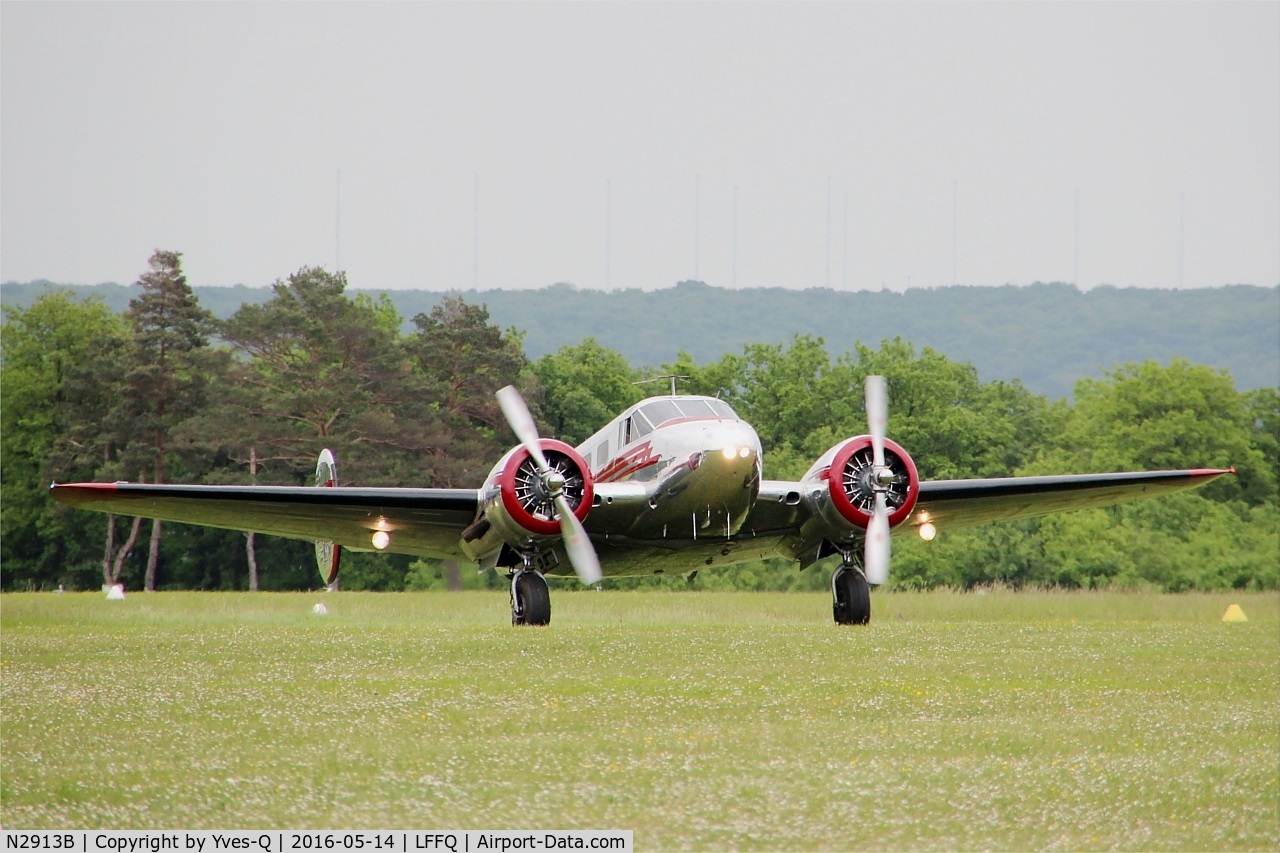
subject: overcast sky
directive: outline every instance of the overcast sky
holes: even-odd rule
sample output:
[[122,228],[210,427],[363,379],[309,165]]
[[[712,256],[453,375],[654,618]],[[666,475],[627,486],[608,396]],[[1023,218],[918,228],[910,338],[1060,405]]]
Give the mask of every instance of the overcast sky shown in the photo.
[[584,288],[663,287],[693,277],[714,285],[867,288],[1051,281],[1160,287],[1280,283],[1280,3],[777,4],[477,3],[3,3],[0,16],[0,281],[135,282],[154,248],[181,250],[191,283],[264,285],[305,265],[341,266],[358,288],[528,288],[566,281]]

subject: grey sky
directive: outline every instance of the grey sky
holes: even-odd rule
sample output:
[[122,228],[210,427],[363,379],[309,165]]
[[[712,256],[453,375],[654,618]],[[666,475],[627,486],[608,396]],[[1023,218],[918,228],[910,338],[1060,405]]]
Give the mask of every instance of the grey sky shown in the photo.
[[[1075,199],[1079,197],[1079,283],[1156,286],[1280,283],[1280,3],[877,4],[119,3],[2,3],[0,16],[0,280],[135,281],[155,247],[182,251],[193,284],[265,284],[304,265],[343,266],[355,287],[472,287],[536,287],[562,281],[595,288],[611,287],[664,287],[693,276],[724,287],[734,283],[734,191],[737,187],[736,285],[894,289],[951,284],[954,269],[960,283],[995,284],[1074,279]],[[476,175],[479,182],[479,264],[474,256]],[[340,250],[334,212],[341,169]]]

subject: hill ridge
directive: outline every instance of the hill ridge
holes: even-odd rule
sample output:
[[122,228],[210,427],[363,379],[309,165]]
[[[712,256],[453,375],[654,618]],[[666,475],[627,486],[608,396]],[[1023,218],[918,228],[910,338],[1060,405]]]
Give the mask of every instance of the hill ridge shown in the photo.
[[[783,344],[797,334],[822,337],[832,355],[849,351],[857,340],[875,346],[883,339],[897,337],[974,365],[983,381],[1019,379],[1031,391],[1054,398],[1069,396],[1077,379],[1096,376],[1120,363],[1150,359],[1166,363],[1176,356],[1230,372],[1240,390],[1280,386],[1280,287],[1241,285],[1175,290],[1102,286],[1083,291],[1070,284],[920,287],[902,291],[840,291],[824,288],[794,290],[778,287],[733,290],[685,280],[661,290],[592,290],[561,283],[534,290],[389,290],[351,287],[355,293],[387,294],[407,323],[451,294],[488,307],[493,323],[522,330],[526,351],[531,359],[591,336],[619,352],[636,366],[670,363],[682,349],[703,364],[740,351],[746,343]],[[40,281],[0,284],[0,303],[26,306],[49,287],[100,297],[115,310],[123,310],[135,290],[119,284],[67,285]],[[219,317],[229,316],[241,303],[266,301],[270,287],[195,286],[202,304]]]

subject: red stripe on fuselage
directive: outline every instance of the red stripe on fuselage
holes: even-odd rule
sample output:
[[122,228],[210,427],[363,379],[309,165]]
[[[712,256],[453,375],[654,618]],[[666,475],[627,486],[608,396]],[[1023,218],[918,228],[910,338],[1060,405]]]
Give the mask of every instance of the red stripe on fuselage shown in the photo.
[[634,473],[658,462],[660,457],[652,451],[651,442],[646,442],[609,461],[595,476],[595,480],[599,482],[612,482]]

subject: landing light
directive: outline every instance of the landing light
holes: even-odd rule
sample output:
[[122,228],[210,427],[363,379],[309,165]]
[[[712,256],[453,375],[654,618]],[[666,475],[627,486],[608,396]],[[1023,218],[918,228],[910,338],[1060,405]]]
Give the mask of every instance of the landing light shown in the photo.
[[743,459],[747,458],[750,454],[750,447],[744,446],[739,449],[738,455]]
[[738,452],[738,448],[732,445],[728,445],[723,450],[724,456],[728,459],[733,459]]
[[372,543],[375,549],[383,550],[388,547],[390,540],[390,536],[386,531],[378,530],[372,536]]
[[921,539],[925,541],[931,541],[937,536],[937,530],[935,525],[931,522],[925,522],[919,526],[918,533]]

